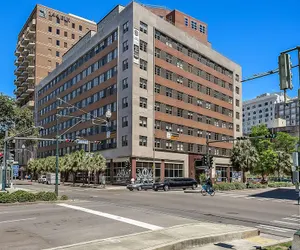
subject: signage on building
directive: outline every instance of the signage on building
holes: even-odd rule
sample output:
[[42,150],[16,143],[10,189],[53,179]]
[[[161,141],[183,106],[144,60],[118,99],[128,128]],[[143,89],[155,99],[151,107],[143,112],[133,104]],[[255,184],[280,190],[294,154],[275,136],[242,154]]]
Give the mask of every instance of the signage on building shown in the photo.
[[54,17],[55,17],[61,20],[68,22],[70,22],[70,18],[60,14],[50,11],[48,11],[48,15]]
[[135,28],[134,30],[133,37],[133,59],[134,63],[139,64],[139,49],[140,43],[139,34],[139,30]]
[[167,132],[167,137],[166,135],[167,139],[176,140],[179,136],[179,134],[174,132]]
[[13,168],[13,175],[14,177],[18,177],[19,175],[19,165],[14,165]]

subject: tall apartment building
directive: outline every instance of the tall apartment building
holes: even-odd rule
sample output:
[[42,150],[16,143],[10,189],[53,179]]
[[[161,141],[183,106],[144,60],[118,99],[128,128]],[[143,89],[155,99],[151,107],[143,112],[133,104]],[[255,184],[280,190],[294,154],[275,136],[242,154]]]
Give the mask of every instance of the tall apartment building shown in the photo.
[[268,128],[277,127],[281,126],[280,121],[275,118],[275,104],[284,102],[284,97],[283,93],[265,93],[253,99],[249,100],[243,102],[243,133],[248,135],[251,131],[251,127],[261,124],[265,124]]
[[286,101],[286,103],[277,103],[275,107],[275,117],[278,118],[285,119],[286,121],[286,126],[294,126],[299,124],[299,109],[298,98],[296,97],[294,98],[292,98]]
[[15,63],[16,67],[15,72],[16,78],[14,82],[16,88],[14,92],[17,102],[19,106],[26,106],[30,108],[34,108],[34,90],[36,85],[61,63],[63,54],[67,51],[90,30],[96,30],[96,23],[72,14],[68,14],[37,4],[19,33],[15,52],[16,58]]
[[[60,135],[70,128],[61,138],[75,138],[79,136],[98,143],[91,143],[91,152],[100,151],[107,160],[107,169],[106,174],[108,181],[115,183],[126,182],[132,175],[135,179],[174,177],[186,176],[194,177],[205,168],[195,168],[196,162],[200,160],[206,151],[206,136],[211,140],[217,140],[241,136],[242,117],[241,82],[241,67],[212,49],[207,39],[207,24],[176,10],[171,11],[161,8],[155,8],[132,2],[125,7],[118,5],[99,22],[97,32],[91,31],[64,55],[62,63],[37,86],[36,117],[38,124],[44,126],[41,136],[48,138],[54,138],[57,128]],[[214,166],[211,176],[215,178],[215,170],[222,177],[231,177],[232,171],[229,158],[233,143],[223,142],[210,145],[210,154],[214,156]],[[56,129],[56,113],[86,118],[93,117],[104,117],[107,109],[113,113],[107,128],[88,121],[71,128],[79,119],[60,117],[59,125]],[[40,158],[55,154],[55,144],[46,141],[40,143],[38,154]],[[60,156],[81,148],[88,150],[86,146],[66,142],[59,145]],[[63,102],[56,100],[57,97],[77,107],[70,110]]]
[[[18,40],[15,52],[16,58],[15,63],[16,67],[15,71],[16,79],[13,81],[16,87],[14,91],[16,98],[17,104],[22,107],[34,108],[34,93],[36,85],[61,63],[63,54],[66,52],[89,31],[97,29],[96,23],[72,14],[68,14],[37,4],[18,35]],[[20,150],[25,142],[21,141],[16,141],[16,153],[15,158],[21,167],[26,166],[29,158],[33,156],[35,151],[31,146],[25,150]]]

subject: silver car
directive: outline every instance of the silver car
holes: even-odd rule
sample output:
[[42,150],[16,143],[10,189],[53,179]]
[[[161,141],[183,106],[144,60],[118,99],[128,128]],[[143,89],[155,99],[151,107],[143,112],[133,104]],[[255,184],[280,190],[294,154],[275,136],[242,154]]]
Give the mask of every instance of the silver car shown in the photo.
[[142,182],[138,182],[131,184],[127,185],[127,189],[131,191],[135,190],[142,191],[140,190],[145,190],[152,189],[153,185],[153,183],[149,181],[146,180]]

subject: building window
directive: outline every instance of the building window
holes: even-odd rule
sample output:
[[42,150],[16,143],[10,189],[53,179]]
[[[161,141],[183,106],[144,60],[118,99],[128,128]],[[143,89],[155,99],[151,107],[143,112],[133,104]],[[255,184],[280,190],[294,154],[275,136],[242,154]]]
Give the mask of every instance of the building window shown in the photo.
[[177,59],[177,65],[176,63],[177,67],[178,67],[182,69],[183,69],[183,61],[181,59]]
[[140,59],[140,69],[147,71],[147,61],[146,61],[142,59]]
[[194,150],[193,144],[192,143],[188,143],[188,151],[193,152]]
[[160,93],[160,91],[161,85],[160,85],[156,83],[155,84],[155,93]]
[[60,56],[60,52],[58,51],[56,51],[56,56],[59,57]]
[[211,95],[211,89],[210,88],[206,88],[206,93],[207,95]]
[[240,102],[237,98],[236,100],[236,106],[239,107],[240,106]]
[[178,108],[177,111],[177,116],[179,117],[183,117],[183,109]]
[[161,50],[157,48],[155,48],[155,57],[160,58],[161,56]]
[[128,107],[128,97],[124,97],[123,99],[122,97],[122,108],[124,108]]
[[154,124],[155,129],[160,129],[161,125],[161,121],[155,120],[155,126]]
[[172,124],[170,123],[166,123],[166,128],[165,126],[166,130],[166,131],[171,132],[172,130]]
[[[237,124],[236,127],[236,131],[239,132],[240,132],[240,125]],[[260,121],[259,122],[260,124]]]
[[72,28],[75,28],[75,23],[72,23]]
[[122,67],[123,71],[127,70],[129,67],[128,59],[124,59],[126,60],[123,60]]
[[240,91],[239,87],[236,87],[235,90],[236,90],[236,94],[239,94],[240,92]]
[[60,18],[58,16],[56,19],[56,23],[59,24],[60,24]]
[[166,62],[171,63],[172,63],[173,56],[167,53],[166,54],[166,60],[165,58]]
[[236,112],[236,118],[239,119],[240,119],[240,113],[238,112]]
[[173,80],[173,72],[166,70],[166,79],[171,80]]
[[123,34],[125,34],[129,29],[129,25],[128,20],[127,22],[123,24]]
[[188,86],[189,88],[193,88],[193,81],[189,79],[188,80]]
[[162,105],[158,102],[156,102],[155,105],[155,111],[160,111],[160,105]]
[[141,21],[140,22],[140,31],[146,34],[147,34],[148,30],[148,25],[145,23]]
[[192,128],[188,128],[188,135],[193,136],[194,129]]
[[193,119],[193,112],[189,111],[188,112],[188,119],[194,120]]
[[166,149],[171,150],[172,150],[173,146],[173,145],[172,141],[166,141]]
[[179,75],[177,75],[177,83],[179,84],[183,84],[183,77]]
[[172,106],[168,105],[166,105],[166,112],[167,114],[171,114],[172,116]]
[[197,137],[203,137],[203,131],[199,130],[197,132]]
[[122,136],[122,146],[125,147],[123,146],[128,146],[128,137],[129,136],[126,135]]
[[123,118],[122,116],[122,127],[127,127],[128,125],[128,116],[124,116]]
[[83,26],[79,25],[79,31],[82,31],[82,27]]
[[206,33],[206,27],[200,24],[199,27],[199,31],[204,34]]
[[184,20],[185,26],[187,26],[188,28],[189,23],[189,19],[185,17]]
[[144,108],[147,108],[147,98],[141,97],[140,98],[140,105],[139,103],[140,107]]
[[50,25],[48,28],[48,32],[52,32],[52,27]]
[[68,35],[67,31],[64,31],[64,36],[67,37]]
[[128,41],[127,39],[124,43],[123,41],[123,52],[127,51],[129,47],[128,42]]
[[145,51],[143,52],[147,52],[147,43],[141,40],[140,41],[140,50]]
[[60,41],[58,40],[56,40],[56,45],[59,46],[60,46]]
[[60,35],[60,29],[56,29],[56,34],[59,35]]
[[141,127],[147,127],[147,117],[140,116],[139,119],[140,119],[139,123]]
[[177,94],[177,99],[181,101],[183,100],[183,93],[178,91]]
[[192,104],[193,102],[193,96],[188,95],[188,103]]
[[172,89],[170,88],[166,88],[166,96],[171,97],[172,97]]
[[183,151],[183,143],[179,142],[177,142],[177,151]]
[[72,39],[75,39],[75,34],[73,34],[71,35]]
[[140,88],[145,89],[147,89],[147,80],[143,78],[140,78]]
[[126,78],[122,80],[122,88],[124,89],[128,88],[128,78]]
[[160,76],[161,74],[161,67],[157,66],[155,66],[155,74]]
[[139,136],[139,145],[142,146],[147,146],[147,137],[145,136]]
[[64,47],[67,48],[68,46],[67,47],[67,42],[64,42]]
[[161,146],[161,140],[156,138],[155,139],[155,148],[160,148]]
[[197,22],[196,22],[192,20],[191,21],[191,28],[195,30],[197,30]]

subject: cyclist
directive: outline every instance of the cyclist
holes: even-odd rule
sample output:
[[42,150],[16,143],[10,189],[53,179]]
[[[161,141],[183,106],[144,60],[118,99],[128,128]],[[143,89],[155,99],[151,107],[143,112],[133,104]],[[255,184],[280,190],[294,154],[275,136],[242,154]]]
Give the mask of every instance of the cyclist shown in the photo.
[[206,192],[209,192],[207,193],[211,192],[212,188],[212,182],[210,178],[209,177],[206,181]]

